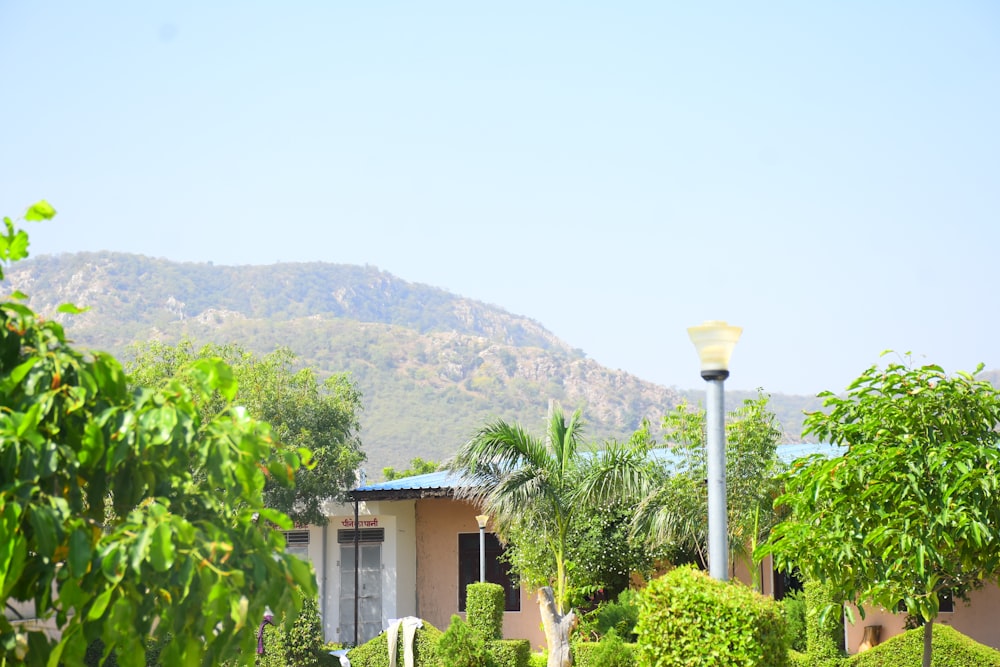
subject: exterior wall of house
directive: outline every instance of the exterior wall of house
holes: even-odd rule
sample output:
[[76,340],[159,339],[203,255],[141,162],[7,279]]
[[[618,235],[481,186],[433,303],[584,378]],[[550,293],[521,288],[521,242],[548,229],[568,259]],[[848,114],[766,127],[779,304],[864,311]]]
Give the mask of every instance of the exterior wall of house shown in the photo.
[[[416,586],[416,553],[414,545],[415,525],[414,501],[359,503],[359,522],[362,528],[384,528],[384,541],[381,545],[381,629],[385,629],[389,619],[417,615]],[[352,504],[332,504],[327,507],[330,520],[326,527],[310,526],[309,558],[315,569],[320,591],[320,604],[325,640],[353,643],[353,634],[342,628],[340,613],[342,576],[351,576],[341,570],[338,530],[354,528],[354,508]],[[348,623],[353,624],[353,614]]]
[[[941,612],[935,622],[950,626],[978,642],[1000,650],[1000,625],[997,621],[1000,616],[1000,588],[995,584],[989,584],[982,589],[971,593],[968,605],[959,600],[954,601],[954,612]],[[905,631],[905,614],[893,613],[887,610],[880,609],[866,609],[866,615],[863,620],[855,610],[856,623],[852,624],[845,622],[848,653],[856,653],[863,637],[865,627],[870,625],[881,626],[880,641],[884,641]]]
[[[452,614],[459,614],[459,577],[458,534],[479,532],[475,517],[479,512],[475,507],[467,503],[450,499],[429,498],[416,501],[416,561],[418,565],[416,586],[419,616],[442,630],[448,627]],[[505,638],[529,639],[534,650],[545,646],[545,638],[540,628],[541,620],[536,600],[522,586],[520,612],[505,612],[503,630]]]

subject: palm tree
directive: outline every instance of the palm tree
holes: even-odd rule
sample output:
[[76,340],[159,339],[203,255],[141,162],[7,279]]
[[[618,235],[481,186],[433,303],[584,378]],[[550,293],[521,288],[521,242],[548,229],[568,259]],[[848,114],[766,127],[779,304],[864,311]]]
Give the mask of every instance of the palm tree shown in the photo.
[[548,578],[550,586],[539,587],[538,599],[549,650],[549,667],[567,667],[570,663],[569,632],[577,620],[570,607],[572,594],[569,555],[570,533],[575,517],[586,511],[588,497],[609,496],[628,479],[637,482],[628,465],[645,460],[644,454],[632,454],[633,447],[611,443],[601,452],[580,450],[583,425],[579,409],[567,420],[561,409],[551,403],[544,438],[534,437],[518,425],[498,420],[483,427],[445,466],[462,475],[469,482],[456,491],[456,498],[469,500],[491,516],[500,535],[525,534],[527,528],[538,545],[546,551],[556,573]]
[[568,593],[566,565],[566,549],[573,508],[573,490],[579,468],[579,439],[582,432],[581,412],[577,410],[567,421],[560,408],[551,405],[545,438],[534,437],[519,425],[498,420],[485,426],[446,464],[449,469],[465,476],[472,483],[457,490],[457,497],[471,501],[492,517],[499,533],[504,534],[526,520],[534,522],[547,549],[555,561],[556,571],[553,583],[559,612],[567,612]]

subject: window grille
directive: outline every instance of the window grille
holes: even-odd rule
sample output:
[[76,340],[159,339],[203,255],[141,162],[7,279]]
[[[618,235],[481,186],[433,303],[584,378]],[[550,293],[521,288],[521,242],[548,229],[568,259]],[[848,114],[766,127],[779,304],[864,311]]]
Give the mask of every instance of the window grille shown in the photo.
[[[358,531],[358,541],[370,543],[375,542],[384,542],[384,528],[365,528]],[[338,544],[345,544],[353,543],[355,540],[355,529],[338,529]]]

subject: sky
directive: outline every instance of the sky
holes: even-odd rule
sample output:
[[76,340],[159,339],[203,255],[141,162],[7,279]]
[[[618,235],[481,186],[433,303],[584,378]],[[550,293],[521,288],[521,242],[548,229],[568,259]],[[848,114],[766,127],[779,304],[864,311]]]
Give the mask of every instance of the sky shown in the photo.
[[1000,367],[997,262],[1000,234],[1000,3],[983,1],[643,2],[484,2],[146,0],[142,2],[0,0],[0,214],[16,217],[42,197],[60,212],[53,221],[30,226],[32,255],[109,249],[177,260],[236,265],[315,261],[373,265],[408,281],[430,284],[531,318],[605,366],[668,386],[700,389],[699,361],[685,329],[713,318],[743,327],[726,387],[803,394],[842,390],[888,348],[952,371]]

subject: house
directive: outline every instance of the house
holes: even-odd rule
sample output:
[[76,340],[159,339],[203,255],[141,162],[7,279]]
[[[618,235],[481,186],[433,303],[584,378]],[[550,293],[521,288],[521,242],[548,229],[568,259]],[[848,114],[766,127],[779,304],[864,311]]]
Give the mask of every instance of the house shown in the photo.
[[[311,526],[286,532],[287,548],[314,563],[320,591],[320,611],[326,640],[355,644],[355,609],[357,614],[357,643],[362,643],[380,633],[390,619],[416,615],[444,631],[454,613],[464,617],[466,584],[479,581],[480,553],[480,531],[476,518],[478,507],[452,497],[461,479],[444,471],[358,487],[349,494],[354,503],[327,504],[328,525]],[[536,598],[509,577],[504,563],[499,560],[503,548],[488,526],[483,533],[486,562],[486,579],[504,586],[506,592],[503,628],[505,638],[527,638],[537,650],[545,645]]]
[[[463,615],[465,586],[479,579],[479,529],[476,519],[479,509],[467,502],[454,499],[454,491],[463,484],[460,477],[442,471],[379,483],[361,485],[349,494],[354,503],[327,504],[328,524],[287,531],[287,549],[309,559],[315,566],[320,590],[320,606],[325,640],[355,644],[355,612],[358,618],[357,639],[360,644],[377,635],[393,617],[418,616],[442,630],[447,627],[453,614]],[[499,559],[503,549],[488,526],[485,532],[486,578],[505,587],[504,637],[528,639],[536,650],[546,645],[535,595],[507,578],[505,565]],[[972,594],[970,607],[958,601],[950,611],[944,609],[936,621],[951,626],[979,642],[1000,649],[1000,628],[995,621],[1000,605],[1000,588],[992,584]],[[867,625],[879,626],[882,641],[904,630],[905,615],[885,610],[871,610],[854,624],[845,621],[845,641],[850,653],[858,652]],[[794,582],[781,572],[775,572],[768,558],[758,574],[763,593],[780,599]],[[789,445],[779,447],[779,456],[786,462],[816,452],[830,455],[833,448],[823,445]],[[734,576],[747,584],[754,579],[745,565],[737,563]],[[661,451],[658,456],[668,461],[670,455]]]

